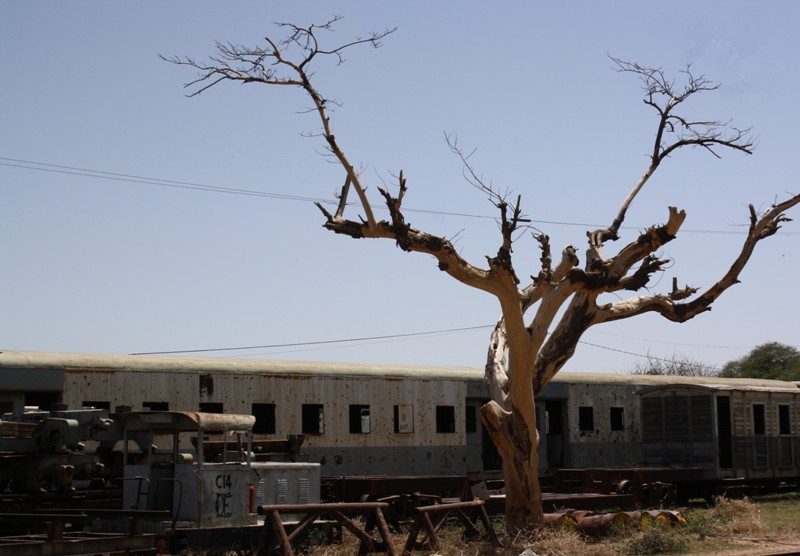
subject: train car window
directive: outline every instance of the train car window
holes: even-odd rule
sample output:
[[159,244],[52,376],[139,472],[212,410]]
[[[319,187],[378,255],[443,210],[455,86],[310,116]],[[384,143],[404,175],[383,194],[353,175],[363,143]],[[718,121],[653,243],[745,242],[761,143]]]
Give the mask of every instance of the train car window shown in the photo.
[[209,374],[205,375],[199,375],[199,393],[201,397],[208,396],[212,396],[214,392],[214,380],[212,375]]
[[109,401],[82,401],[82,408],[106,409],[109,410],[111,409],[111,405]]
[[593,406],[579,406],[579,431],[594,431],[594,427]]
[[324,418],[323,405],[319,404],[302,404],[302,430],[303,434],[323,434],[324,430]]
[[394,405],[394,433],[414,433],[413,418],[413,405],[407,404],[402,405]]
[[444,406],[436,405],[436,433],[452,433],[456,432],[455,425],[455,406]]
[[142,404],[143,410],[148,411],[169,411],[169,402],[155,402],[151,401],[149,402],[143,402]]
[[624,418],[624,407],[610,407],[610,429],[613,431],[622,431],[625,429]]
[[788,405],[782,405],[784,404],[778,406],[779,428],[779,435],[792,435],[791,426],[791,407]]
[[477,424],[476,407],[474,406],[468,405],[464,407],[466,411],[465,418],[465,427],[467,433],[473,433],[477,432]]
[[753,416],[753,431],[754,435],[765,435],[766,433],[765,404],[753,404],[752,408]]
[[61,402],[61,392],[25,392],[24,397],[24,406],[35,406],[43,410],[49,410],[53,405]]
[[353,434],[365,434],[370,432],[370,405],[349,405],[349,432]]
[[256,419],[253,429],[253,433],[258,434],[276,434],[276,417],[275,404],[271,403],[253,403],[251,409],[251,413]]
[[201,402],[199,405],[199,410],[200,412],[221,414],[224,413],[223,408],[223,404],[219,402]]

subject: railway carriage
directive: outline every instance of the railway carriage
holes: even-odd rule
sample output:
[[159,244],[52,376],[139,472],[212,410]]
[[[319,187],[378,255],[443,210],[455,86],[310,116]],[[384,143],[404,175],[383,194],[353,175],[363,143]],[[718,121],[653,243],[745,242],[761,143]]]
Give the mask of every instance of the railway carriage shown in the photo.
[[800,477],[800,437],[797,433],[800,391],[784,387],[757,382],[753,384],[710,383],[706,384],[671,384],[648,388],[641,392],[643,428],[642,432],[643,460],[644,465],[702,466],[706,477],[718,479],[742,479],[765,482]]
[[597,373],[561,373],[539,394],[537,408],[542,424],[540,454],[541,469],[605,467],[700,467],[706,479],[797,480],[800,476],[800,390],[792,383],[774,380],[603,374]]
[[[310,461],[321,463],[323,475],[425,475],[462,476],[500,469],[500,459],[480,422],[479,407],[487,401],[482,369],[278,361],[257,361],[210,358],[66,354],[0,351],[0,411],[19,411],[26,405],[48,406],[57,402],[73,409],[87,406],[111,409],[124,405],[134,410],[169,410],[248,414],[255,416],[254,437],[269,440],[304,434],[303,451]],[[800,389],[794,383],[766,380],[744,380],[561,372],[538,396],[537,410],[540,429],[540,471],[543,476],[555,469],[601,467],[701,467],[707,480],[797,481],[800,476]]]
[[59,354],[3,351],[0,355],[0,402],[7,406],[63,404],[69,407],[92,407],[113,410],[123,406],[136,410],[172,410],[255,415],[255,438],[274,439],[304,434],[303,451],[329,475],[381,474],[386,475],[466,475],[467,467],[465,416],[468,383],[477,379],[475,370],[455,367],[434,368],[283,361],[247,361],[211,358]]

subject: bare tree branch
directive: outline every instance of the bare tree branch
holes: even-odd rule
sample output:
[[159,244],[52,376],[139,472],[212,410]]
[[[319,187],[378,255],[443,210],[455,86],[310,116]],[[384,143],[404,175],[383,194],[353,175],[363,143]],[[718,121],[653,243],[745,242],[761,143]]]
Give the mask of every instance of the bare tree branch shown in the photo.
[[635,74],[643,84],[644,103],[656,110],[659,118],[649,166],[625,198],[613,222],[609,227],[588,232],[589,248],[587,259],[587,269],[593,268],[602,258],[602,247],[605,242],[617,240],[619,230],[633,201],[663,160],[679,149],[685,147],[702,147],[719,159],[716,146],[751,154],[754,144],[749,129],[741,129],[724,122],[713,120],[693,121],[675,112],[680,105],[696,94],[715,90],[720,87],[701,75],[697,76],[692,73],[690,64],[683,71],[685,83],[682,87],[666,78],[662,69],[645,66],[611,57],[619,72]]
[[645,363],[635,363],[633,367],[628,372],[634,375],[669,376],[715,377],[719,375],[719,371],[708,364],[700,361],[692,360],[684,356],[677,354],[668,359],[660,358],[653,356],[648,353],[647,358]]
[[594,323],[607,322],[630,317],[648,312],[655,312],[674,322],[684,322],[705,311],[710,310],[712,303],[730,287],[739,283],[739,275],[749,260],[758,242],[775,234],[783,223],[792,220],[785,215],[786,211],[800,203],[800,195],[796,195],[781,202],[759,216],[752,205],[750,205],[750,226],[740,253],[723,277],[697,298],[689,302],[679,302],[698,290],[691,288],[678,290],[674,284],[672,294],[640,297],[609,304],[599,308]]
[[501,193],[495,190],[492,184],[485,181],[477,172],[469,160],[476,150],[473,150],[467,155],[458,143],[458,137],[454,134],[449,134],[445,133],[445,139],[447,144],[451,151],[461,160],[464,171],[464,175],[468,183],[488,196],[490,200],[496,207],[505,202],[509,192]]
[[[359,176],[339,146],[333,133],[326,107],[329,101],[322,96],[312,84],[307,69],[317,56],[334,56],[340,64],[344,62],[343,54],[347,49],[365,44],[378,48],[383,38],[395,32],[396,28],[371,33],[368,38],[359,38],[333,48],[321,48],[316,33],[321,30],[330,31],[341,18],[337,16],[325,23],[304,28],[288,23],[277,24],[290,31],[288,36],[278,42],[266,36],[266,46],[249,47],[217,42],[217,55],[209,57],[210,63],[201,63],[189,57],[160,57],[165,61],[194,68],[200,73],[196,79],[187,83],[185,87],[194,90],[188,96],[196,96],[223,81],[237,81],[243,83],[259,83],[267,85],[283,85],[296,86],[305,90],[312,100],[323,127],[323,135],[330,151],[345,170],[347,178],[339,196],[341,207],[346,206],[351,185],[358,196],[368,224],[375,227],[376,221]],[[292,46],[299,48],[299,59],[291,60]]]

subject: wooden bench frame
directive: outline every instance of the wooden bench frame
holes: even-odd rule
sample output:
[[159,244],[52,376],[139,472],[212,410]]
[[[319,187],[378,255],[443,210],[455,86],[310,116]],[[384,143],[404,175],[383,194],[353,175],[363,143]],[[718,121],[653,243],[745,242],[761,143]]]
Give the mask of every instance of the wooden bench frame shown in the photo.
[[[388,509],[389,504],[376,502],[366,502],[362,503],[339,503],[288,505],[265,505],[257,507],[258,514],[265,515],[264,531],[258,552],[258,556],[266,556],[278,550],[285,556],[295,556],[291,545],[309,526],[323,516],[328,516],[334,519],[343,527],[347,529],[360,540],[358,552],[359,556],[374,552],[383,552],[392,556],[398,556],[397,551],[393,544],[383,512]],[[288,535],[281,513],[296,514],[305,514]],[[347,516],[347,514],[366,515],[366,523],[363,528]],[[380,540],[374,537],[373,532],[377,525]]]
[[[473,515],[477,512],[477,517],[483,525],[486,531],[486,535],[494,546],[501,547],[484,507],[483,501],[479,500],[475,501],[447,503],[423,506],[416,508],[417,515],[404,547],[404,554],[409,554],[415,549],[426,549],[439,550],[440,544],[438,539],[437,532],[449,515],[454,513],[465,527],[465,535],[480,536],[480,532],[476,526]],[[420,542],[416,541],[422,529],[426,531],[426,538]],[[470,515],[464,512],[470,510]]]

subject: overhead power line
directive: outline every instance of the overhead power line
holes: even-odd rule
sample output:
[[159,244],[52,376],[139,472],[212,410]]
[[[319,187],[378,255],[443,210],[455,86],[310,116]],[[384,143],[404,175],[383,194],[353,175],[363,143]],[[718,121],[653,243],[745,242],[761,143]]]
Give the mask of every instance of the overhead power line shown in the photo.
[[[97,170],[38,162],[4,157],[0,159],[9,162],[0,162],[0,166],[13,167],[22,169],[93,178],[157,186],[217,193],[253,196],[282,200],[319,203],[335,206],[339,203],[334,200],[262,191],[256,190],[212,185],[186,181],[172,180]],[[409,212],[423,213],[470,218],[495,219],[495,217],[465,213],[441,211],[423,209],[405,208]],[[383,209],[387,207],[379,206],[372,208]]]
[[198,349],[186,350],[161,351],[132,353],[129,355],[161,355],[228,351],[293,347],[348,343],[354,342],[424,336],[438,334],[454,332],[461,332],[494,327],[494,325],[479,326],[449,329],[445,330],[387,335],[330,340],[276,344],[253,346]]
[[[169,355],[216,352],[245,351],[259,349],[271,349],[297,347],[326,346],[337,344],[396,339],[437,335],[451,333],[463,332],[493,328],[495,324],[478,326],[455,328],[432,331],[361,337],[330,340],[298,342],[249,346],[196,349],[142,352],[131,353],[130,355],[138,356],[145,355]],[[579,344],[649,360],[660,361],[670,363],[672,359],[606,346],[591,342],[580,340]],[[734,346],[705,346],[694,344],[681,344],[670,342],[664,342],[656,340],[647,340],[620,335],[610,334],[610,335],[642,341],[699,347],[729,349],[752,349],[752,347]],[[720,369],[706,364],[707,368]]]
[[[165,179],[115,172],[106,171],[5,157],[0,157],[0,166],[60,174],[156,186],[215,193],[251,196],[288,201],[321,203],[333,206],[338,205],[335,200],[241,188],[203,184],[195,182]],[[428,214],[467,218],[497,220],[497,216],[428,209],[417,209],[409,207],[403,210],[412,213]],[[590,229],[603,228],[603,224],[593,223],[530,219],[533,224],[568,226]],[[727,235],[742,235],[745,231],[731,230],[682,229],[683,233]],[[623,229],[634,230],[642,230],[641,226],[622,226]],[[796,235],[800,232],[780,231],[780,235]],[[381,205],[373,208],[378,209],[386,209]]]
[[[327,199],[205,184],[91,169],[5,157],[0,157],[0,166],[12,167],[30,170],[157,186],[217,193],[253,196],[273,199],[306,202],[318,202],[335,206],[336,201]],[[490,328],[494,325],[479,326],[422,332],[331,340],[249,346],[145,352],[138,352],[130,355],[158,355],[215,352],[314,346],[426,336]],[[466,213],[407,208],[409,212],[472,218],[495,219],[491,216]],[[583,341],[579,343],[598,348],[643,358],[665,361],[669,360]],[[752,349],[739,346],[708,346],[693,344],[685,344],[635,338],[607,333],[609,335],[638,340],[683,346],[730,349]],[[601,224],[540,220],[530,220],[539,224],[559,225],[589,228],[601,227]],[[682,230],[683,232],[713,234],[741,234],[745,232],[722,230]],[[787,235],[794,235],[798,232],[781,232]],[[630,226],[622,228],[633,229],[641,229],[639,227]]]
[[[618,353],[620,353],[650,360],[654,360],[669,363],[673,362],[671,359],[654,356],[650,354],[641,354],[633,352],[592,343],[581,340],[577,343]],[[703,366],[720,372],[721,368],[703,364]]]
[[268,192],[238,188],[210,185],[184,181],[171,180],[81,168],[0,157],[0,159],[11,162],[0,162],[1,166],[15,167],[24,169],[71,175],[158,186],[220,193],[255,196],[295,201],[332,203],[335,201],[302,196]]
[[668,341],[647,339],[601,331],[597,330],[593,330],[590,332],[597,334],[617,337],[645,342],[686,347],[690,347],[712,349],[752,349],[752,346],[741,346],[719,345],[696,344],[688,343],[672,342]]

